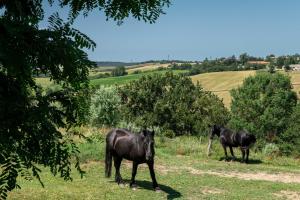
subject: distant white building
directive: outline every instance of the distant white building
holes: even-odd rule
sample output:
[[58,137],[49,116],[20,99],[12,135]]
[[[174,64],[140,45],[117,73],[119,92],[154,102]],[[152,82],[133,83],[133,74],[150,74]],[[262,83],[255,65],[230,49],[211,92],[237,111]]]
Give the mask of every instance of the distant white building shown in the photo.
[[290,66],[291,70],[296,71],[300,71],[300,64],[291,64]]

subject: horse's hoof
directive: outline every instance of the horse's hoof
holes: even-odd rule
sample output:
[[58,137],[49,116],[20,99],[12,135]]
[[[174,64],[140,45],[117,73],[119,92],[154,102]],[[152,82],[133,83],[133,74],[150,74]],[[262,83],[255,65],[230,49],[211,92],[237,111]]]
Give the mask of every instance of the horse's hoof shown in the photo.
[[125,186],[125,182],[122,180],[120,181],[118,181],[118,185],[121,187],[124,187]]
[[154,188],[155,192],[161,192],[161,189],[158,187],[156,187]]
[[137,188],[137,184],[130,184],[130,186],[132,189],[136,189]]
[[137,191],[137,187],[131,187],[131,189],[135,191],[136,189]]

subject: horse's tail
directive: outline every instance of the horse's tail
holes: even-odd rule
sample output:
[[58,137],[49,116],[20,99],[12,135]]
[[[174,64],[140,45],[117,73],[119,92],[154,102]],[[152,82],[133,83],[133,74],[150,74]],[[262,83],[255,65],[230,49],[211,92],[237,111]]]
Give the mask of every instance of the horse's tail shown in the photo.
[[112,160],[112,156],[109,146],[109,142],[107,139],[106,144],[106,148],[105,163],[105,177],[107,177],[107,178],[111,176]]

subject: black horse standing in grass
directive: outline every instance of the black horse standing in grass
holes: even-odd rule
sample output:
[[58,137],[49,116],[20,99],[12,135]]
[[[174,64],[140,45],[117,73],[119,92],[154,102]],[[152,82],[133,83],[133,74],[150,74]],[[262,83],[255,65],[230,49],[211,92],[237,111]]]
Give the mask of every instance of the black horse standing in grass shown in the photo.
[[[216,135],[220,138],[220,142],[223,147],[225,153],[226,159],[226,161],[228,157],[226,148],[229,147],[232,156],[235,158],[232,147],[240,147],[242,154],[242,161],[244,161],[248,163],[249,154],[249,150],[252,145],[256,142],[256,137],[252,134],[250,134],[244,131],[239,131],[235,133],[231,130],[222,126],[218,125],[212,125],[211,130],[208,148],[208,155],[211,147],[212,138],[213,140],[214,135]],[[245,153],[246,155],[246,161],[245,158]]]
[[153,184],[153,188],[156,190],[160,190],[157,183],[155,176],[154,167],[154,157],[155,153],[154,148],[154,131],[144,130],[137,134],[132,133],[128,130],[124,129],[112,129],[108,134],[106,138],[106,146],[105,169],[105,176],[110,178],[111,174],[112,162],[112,156],[114,159],[114,165],[116,170],[115,177],[115,181],[119,184],[123,182],[120,172],[120,166],[123,158],[128,160],[133,161],[132,178],[131,177],[130,187],[136,187],[135,181],[135,177],[137,172],[138,165],[146,162],[149,168]]

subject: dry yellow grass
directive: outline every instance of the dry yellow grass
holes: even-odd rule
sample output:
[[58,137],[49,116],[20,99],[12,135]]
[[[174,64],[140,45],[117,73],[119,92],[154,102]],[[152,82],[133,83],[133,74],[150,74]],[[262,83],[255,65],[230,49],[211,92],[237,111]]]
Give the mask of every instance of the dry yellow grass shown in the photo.
[[257,72],[253,71],[230,71],[226,72],[217,72],[201,74],[193,76],[191,76],[193,82],[195,83],[198,81],[202,86],[205,90],[212,91],[221,98],[226,106],[229,107],[231,102],[230,90],[234,88],[236,88],[242,84],[243,80],[247,77],[255,74]]
[[161,64],[155,63],[153,64],[154,63],[150,64],[143,65],[139,67],[128,69],[127,71],[129,74],[135,72],[133,71],[137,71],[138,70],[143,72],[146,71],[158,69],[160,67],[166,68],[170,65],[168,64]]
[[300,71],[295,71],[293,72],[289,72],[288,74],[291,78],[292,84],[293,82],[293,87],[294,91],[296,91],[298,95],[298,98],[300,98]]
[[[226,107],[229,107],[231,102],[230,90],[234,88],[236,88],[242,84],[244,79],[249,76],[253,75],[257,72],[253,71],[231,71],[227,72],[220,72],[208,73],[192,76],[191,77],[194,83],[199,82],[205,90],[212,91],[222,99]],[[294,91],[296,91],[299,97],[300,87],[300,72],[289,72],[288,74],[291,78],[292,84],[293,82]]]
[[[230,89],[236,88],[242,84],[243,80],[247,77],[255,74],[255,71],[231,71],[227,72],[219,72],[207,73],[196,75],[191,77],[194,83],[199,82],[205,90],[212,91],[221,98],[226,106],[229,107],[231,102]],[[300,72],[289,72],[287,73],[291,78],[293,85],[294,89],[297,93],[300,98]],[[149,64],[151,65],[146,65],[142,67],[127,70],[131,73],[136,70],[147,71],[152,70],[159,67],[159,66],[166,67],[169,65],[167,64],[158,65],[156,64]],[[44,86],[49,86],[51,83],[48,78],[36,78],[36,82]]]

